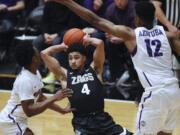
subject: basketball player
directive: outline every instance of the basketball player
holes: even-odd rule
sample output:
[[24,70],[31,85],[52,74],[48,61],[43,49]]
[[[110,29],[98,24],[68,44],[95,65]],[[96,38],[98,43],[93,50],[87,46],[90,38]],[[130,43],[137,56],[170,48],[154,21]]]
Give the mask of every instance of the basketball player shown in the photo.
[[[134,30],[128,27],[121,25],[116,25],[109,21],[99,17],[90,11],[77,4],[71,0],[55,0],[58,2],[65,5],[82,18],[92,24],[96,27],[106,32],[114,35],[123,39],[129,51],[132,55],[132,59],[140,80],[145,90],[140,104],[139,105],[139,110],[137,116],[137,128],[136,135],[172,135],[174,128],[175,130],[176,124],[178,111],[180,107],[180,90],[178,85],[178,81],[175,76],[172,70],[172,52],[171,48],[173,48],[180,56],[180,42],[176,36],[180,36],[172,33],[166,33],[162,27],[158,25],[154,26],[154,15],[155,9],[152,3],[148,2],[140,2],[135,6],[136,12],[136,22],[137,28]],[[168,39],[172,39],[174,45],[170,46]]]
[[71,109],[64,109],[53,103],[56,101],[58,101],[66,97],[68,97],[72,95],[72,94],[71,90],[65,89],[59,91],[53,96],[49,98],[47,98],[42,94],[41,89],[43,86],[43,84],[41,80],[40,74],[37,69],[39,64],[40,64],[40,56],[38,52],[32,45],[33,44],[25,44],[23,45],[19,45],[16,50],[16,59],[18,64],[23,67],[16,79],[14,83],[12,92],[9,100],[7,104],[4,108],[0,113],[0,133],[2,133],[5,135],[34,135],[34,134],[27,126],[27,121],[28,117],[31,117],[41,113],[47,109],[48,108],[49,108],[60,113],[66,113],[71,111]]
[[[73,90],[73,95],[69,99],[71,107],[76,109],[73,111],[73,115],[72,124],[74,129],[75,135],[133,135],[128,130],[115,123],[112,118],[108,113],[104,112],[104,93],[102,83],[102,76],[103,66],[105,58],[104,51],[104,44],[102,40],[95,38],[86,37],[84,40],[84,44],[87,45],[91,44],[96,47],[96,48],[93,54],[93,61],[90,66],[86,65],[87,60],[86,47],[81,44],[72,44],[69,48],[63,43],[60,45],[52,46],[42,51],[41,55],[43,60],[48,67],[57,77],[61,82],[63,88],[69,88]],[[53,56],[54,53],[60,52],[66,50],[67,50],[70,69],[63,68]]]

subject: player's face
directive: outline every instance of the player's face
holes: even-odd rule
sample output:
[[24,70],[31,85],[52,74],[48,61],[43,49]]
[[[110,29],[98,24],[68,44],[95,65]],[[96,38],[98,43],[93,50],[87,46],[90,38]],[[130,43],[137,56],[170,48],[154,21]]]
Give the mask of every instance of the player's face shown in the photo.
[[128,0],[114,0],[117,7],[121,9],[125,9],[128,3]]
[[74,70],[78,69],[82,69],[84,66],[86,61],[86,57],[78,52],[71,52],[70,54],[69,52],[68,58],[70,67]]

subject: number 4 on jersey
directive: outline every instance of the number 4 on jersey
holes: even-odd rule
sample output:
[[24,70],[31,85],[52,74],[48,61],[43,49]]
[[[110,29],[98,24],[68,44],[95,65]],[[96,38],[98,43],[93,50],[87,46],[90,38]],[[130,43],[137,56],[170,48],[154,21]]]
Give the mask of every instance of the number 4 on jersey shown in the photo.
[[90,94],[90,91],[87,84],[84,84],[82,89],[81,92],[82,93],[88,95]]

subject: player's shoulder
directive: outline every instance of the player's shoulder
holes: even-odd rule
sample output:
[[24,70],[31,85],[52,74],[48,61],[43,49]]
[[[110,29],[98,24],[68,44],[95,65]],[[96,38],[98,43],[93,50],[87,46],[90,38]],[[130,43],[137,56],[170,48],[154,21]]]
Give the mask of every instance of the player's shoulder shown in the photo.
[[25,83],[26,83],[30,81],[31,80],[33,80],[32,76],[31,78],[31,73],[29,71],[25,70],[21,70],[21,72],[17,75],[15,83],[16,82],[22,83],[20,82]]

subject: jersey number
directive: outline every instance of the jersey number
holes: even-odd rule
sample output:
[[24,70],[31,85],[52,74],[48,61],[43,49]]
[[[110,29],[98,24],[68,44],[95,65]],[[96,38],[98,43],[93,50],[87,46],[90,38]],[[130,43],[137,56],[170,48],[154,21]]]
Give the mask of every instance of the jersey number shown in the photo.
[[82,93],[88,95],[90,94],[90,91],[87,84],[84,84],[82,89],[81,92]]
[[[163,56],[163,54],[164,53],[160,52],[161,44],[160,40],[156,39],[156,40],[145,39],[146,46],[147,48],[147,52],[150,58],[151,57],[156,57]],[[153,46],[155,46],[155,48],[153,51]]]

